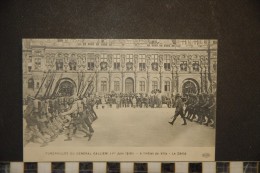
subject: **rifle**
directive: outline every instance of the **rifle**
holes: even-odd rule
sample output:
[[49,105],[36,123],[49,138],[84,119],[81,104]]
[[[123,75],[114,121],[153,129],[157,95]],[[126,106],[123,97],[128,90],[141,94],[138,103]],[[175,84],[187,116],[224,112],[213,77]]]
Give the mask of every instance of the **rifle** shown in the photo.
[[77,72],[78,84],[77,93],[78,93],[80,82],[80,74],[81,73]]
[[49,97],[51,89],[53,85],[55,78],[56,74],[54,73],[51,83],[50,88],[49,86],[49,90],[47,94],[47,99]]
[[[87,87],[85,87],[85,88],[81,94],[80,96],[84,96],[89,89],[89,88],[93,82],[93,78],[94,78],[96,74],[95,73],[92,77],[92,78],[89,83]],[[94,88],[94,87],[93,86],[93,88]],[[92,89],[92,91],[93,91],[93,90]]]
[[38,90],[34,98],[37,98],[38,95],[47,77],[50,71],[51,70],[49,70],[46,75],[43,79],[41,85]]
[[79,95],[79,92],[81,88],[81,85],[83,81],[84,77],[83,78],[84,73],[82,71],[82,73],[78,87],[77,95]]
[[52,94],[51,94],[50,98],[54,98],[54,97],[56,93],[58,88],[61,81],[61,79],[63,75],[63,74],[62,72],[59,78],[58,82],[57,82]]
[[83,85],[78,95],[81,96],[83,92],[84,91],[87,84],[87,83],[91,77],[91,74],[86,81],[84,81]]
[[55,75],[53,72],[50,77],[50,81],[45,92],[44,97],[45,99],[49,94],[50,90],[54,80]]

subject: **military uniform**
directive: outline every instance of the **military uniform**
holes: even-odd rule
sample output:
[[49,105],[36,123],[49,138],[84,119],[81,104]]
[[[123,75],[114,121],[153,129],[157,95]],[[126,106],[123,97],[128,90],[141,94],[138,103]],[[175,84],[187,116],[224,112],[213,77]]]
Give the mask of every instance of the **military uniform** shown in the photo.
[[209,105],[208,110],[209,108],[209,119],[206,124],[207,126],[209,122],[209,120],[212,120],[213,121],[211,126],[214,128],[215,128],[216,122],[216,101],[214,95],[210,95],[209,98],[209,103],[210,101]]
[[185,101],[186,106],[184,114],[185,117],[188,112],[187,119],[191,120],[190,119],[192,106],[191,107],[192,103],[192,98],[191,94],[189,94],[186,103]]
[[37,138],[41,139],[42,141],[42,145],[40,146],[46,146],[48,141],[43,135],[40,131],[39,128],[39,122],[37,118],[37,117],[39,114],[40,100],[33,100],[35,101],[31,102],[28,108],[29,109],[25,111],[24,116],[24,117],[26,121],[25,138],[25,145],[31,141],[33,141]]
[[183,107],[184,105],[180,96],[181,95],[176,95],[176,107],[175,114],[174,114],[172,122],[169,122],[172,126],[178,116],[180,115],[184,122],[182,125],[186,125],[187,124],[186,121],[185,116],[184,118]]
[[59,115],[64,116],[64,122],[63,120],[65,127],[65,133],[67,137],[68,138],[64,140],[67,141],[68,141],[72,140],[72,136],[75,132],[76,127],[78,122],[76,121],[78,117],[78,103],[76,98],[70,110],[62,113]]

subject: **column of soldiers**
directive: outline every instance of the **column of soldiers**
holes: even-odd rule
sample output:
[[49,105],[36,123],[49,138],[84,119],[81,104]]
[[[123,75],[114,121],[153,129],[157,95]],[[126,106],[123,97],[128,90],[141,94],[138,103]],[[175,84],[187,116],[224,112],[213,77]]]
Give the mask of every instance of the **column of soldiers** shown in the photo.
[[211,127],[215,128],[216,124],[216,93],[214,94],[210,94],[202,93],[195,95],[197,94],[193,94],[189,93],[191,94],[187,94],[185,100],[187,101],[183,101],[182,97],[178,94],[176,94],[176,100],[175,104],[176,110],[175,108],[175,113],[172,118],[174,119],[170,122],[171,126],[175,122],[176,118],[180,115],[183,120],[183,124],[181,125],[185,125],[187,124],[186,119],[190,121],[191,122],[196,122],[202,125],[203,124],[207,126],[211,126]]
[[25,134],[24,141],[24,145],[30,142],[36,142],[41,143],[41,146],[46,146],[50,142],[54,141],[59,135],[63,134],[67,135],[65,141],[70,141],[77,131],[82,131],[85,135],[84,137],[88,137],[88,140],[90,140],[94,132],[91,123],[97,119],[97,116],[93,108],[94,104],[93,105],[94,101],[88,97],[80,98],[78,96],[70,97],[60,97],[52,99],[45,99],[40,96],[36,99],[30,97],[27,99],[28,105],[24,112],[24,118],[26,122]]
[[185,114],[187,119],[192,122],[193,121],[194,121],[200,124],[205,124],[207,127],[210,123],[210,126],[215,128],[216,124],[215,125],[216,119],[216,92],[215,94],[211,94],[201,93],[197,95],[193,94],[188,94],[187,97],[185,104],[186,105]]

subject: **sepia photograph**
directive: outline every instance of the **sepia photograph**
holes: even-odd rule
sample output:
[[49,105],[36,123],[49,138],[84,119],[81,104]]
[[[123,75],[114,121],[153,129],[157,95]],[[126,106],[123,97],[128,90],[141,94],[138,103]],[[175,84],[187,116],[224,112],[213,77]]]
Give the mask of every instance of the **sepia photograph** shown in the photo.
[[[189,151],[194,152],[187,157],[180,160],[197,160],[203,157],[214,161],[216,122],[217,64],[217,40],[210,39],[97,39],[22,39],[23,49],[23,133],[24,159],[46,161],[56,159],[48,152],[61,151],[92,151],[96,149],[106,151],[130,151],[142,160],[147,160],[147,154],[145,158],[140,152],[148,148],[155,151],[181,151],[183,156],[189,155]],[[179,154],[165,153],[169,155],[169,160]],[[196,154],[197,150],[201,156],[197,159]],[[74,156],[74,160],[83,160]],[[36,156],[37,150],[41,153]],[[123,160],[127,160],[126,155]]]

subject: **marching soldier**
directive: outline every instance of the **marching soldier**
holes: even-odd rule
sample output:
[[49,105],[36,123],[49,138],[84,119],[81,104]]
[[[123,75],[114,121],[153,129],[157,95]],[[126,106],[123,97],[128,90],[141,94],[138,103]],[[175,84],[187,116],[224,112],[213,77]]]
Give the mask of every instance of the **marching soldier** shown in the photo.
[[24,117],[26,121],[25,137],[25,141],[24,145],[25,145],[31,141],[37,140],[37,138],[41,139],[42,143],[41,147],[43,147],[47,145],[49,141],[46,139],[40,131],[38,125],[39,123],[37,117],[39,113],[39,109],[40,103],[39,105],[39,100],[35,99],[34,100],[30,100],[26,109],[24,113]]
[[198,120],[196,122],[200,124],[202,124],[202,123],[204,119],[204,108],[201,106],[204,106],[206,104],[206,100],[204,99],[204,95],[206,94],[202,93],[200,94],[199,95],[199,103],[197,105],[197,110]]
[[210,101],[209,105],[208,110],[209,108],[209,118],[206,124],[204,125],[208,125],[209,124],[209,120],[213,121],[211,125],[211,127],[215,128],[216,122],[216,116],[215,118],[216,112],[216,102],[215,98],[213,94],[210,94],[209,99],[209,103]]
[[187,125],[186,120],[184,116],[183,109],[184,104],[183,103],[180,95],[178,94],[176,94],[176,105],[175,103],[176,107],[175,114],[174,114],[172,122],[169,122],[169,124],[173,125],[173,124],[178,116],[180,115],[184,122],[182,125]]
[[204,98],[205,104],[201,106],[202,111],[201,115],[202,113],[202,117],[200,123],[201,124],[205,122],[206,122],[206,119],[204,118],[208,118],[207,119],[207,123],[210,118],[209,115],[209,107],[210,103],[209,96],[206,94],[204,94]]
[[192,122],[197,115],[197,122],[199,119],[199,114],[198,116],[199,112],[199,99],[201,94],[197,94],[199,95],[194,95],[193,100],[193,104],[191,105],[192,109],[192,114],[190,119],[191,119]]
[[188,112],[187,119],[190,120],[191,112],[192,106],[191,108],[192,102],[192,98],[191,94],[188,94],[187,96],[187,100],[183,103],[186,105],[185,113],[184,111],[184,115],[185,117]]
[[76,120],[79,116],[78,115],[78,97],[75,97],[70,110],[62,113],[59,115],[64,116],[64,122],[63,120],[66,129],[65,134],[66,132],[67,139],[63,140],[66,141],[70,141],[72,140],[72,136],[75,132],[76,126],[77,124]]

